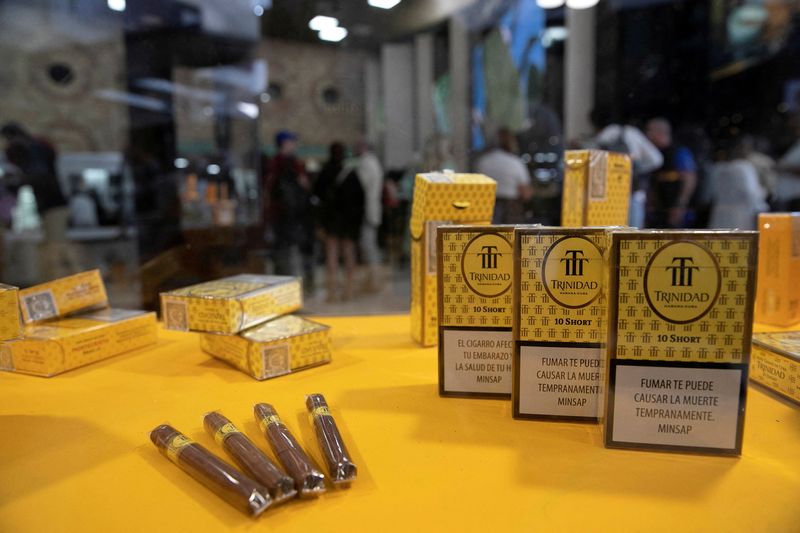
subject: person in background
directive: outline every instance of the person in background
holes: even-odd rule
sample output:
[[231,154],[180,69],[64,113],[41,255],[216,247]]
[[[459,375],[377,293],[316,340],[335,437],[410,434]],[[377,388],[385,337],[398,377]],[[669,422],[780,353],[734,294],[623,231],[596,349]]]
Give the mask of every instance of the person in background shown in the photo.
[[525,204],[532,196],[531,177],[527,167],[517,154],[516,141],[513,132],[507,128],[500,128],[497,133],[497,146],[480,157],[476,166],[478,172],[492,178],[497,182],[495,211],[492,222],[496,224],[504,224],[523,223],[525,218],[524,209]]
[[364,193],[361,183],[353,165],[345,165],[345,146],[339,142],[333,142],[329,148],[329,157],[321,169],[313,188],[314,195],[318,202],[317,223],[325,245],[327,297],[328,302],[336,302],[339,294],[338,271],[341,256],[344,262],[345,284],[342,294],[343,301],[352,298],[357,256],[356,247],[360,234],[364,215]]
[[645,225],[645,217],[646,199],[650,174],[662,166],[664,158],[659,150],[636,126],[617,124],[605,108],[594,108],[590,114],[590,118],[598,133],[592,141],[592,146],[605,150],[628,154],[632,163],[632,186],[631,205],[629,213],[629,226],[639,228]]
[[676,145],[673,140],[671,124],[665,118],[655,118],[648,121],[646,128],[646,137],[662,152],[663,166],[653,174],[648,194],[646,226],[652,228],[685,228],[688,207],[696,186],[697,179],[694,158],[687,148]]
[[767,211],[769,207],[766,201],[767,191],[760,185],[758,171],[755,165],[747,159],[748,152],[750,148],[748,139],[740,139],[735,144],[728,161],[720,162],[716,164],[712,173],[712,204],[709,227],[717,229],[731,229],[754,230],[757,226],[756,221],[758,213]]
[[381,223],[382,214],[383,171],[377,157],[371,150],[370,144],[363,140],[357,143],[356,150],[356,171],[361,183],[364,193],[364,219],[361,230],[361,247],[364,261],[367,267],[367,275],[364,286],[366,292],[376,292],[380,289],[378,275],[378,271],[381,258],[378,243],[378,229]]
[[778,180],[778,176],[775,170],[776,166],[776,161],[765,152],[769,151],[762,145],[766,144],[763,139],[760,140],[751,135],[744,135],[741,140],[741,152],[746,160],[750,162],[755,168],[758,174],[759,183],[765,194],[767,203],[769,203],[775,200],[777,194]]
[[70,222],[73,227],[86,228],[98,227],[99,223],[99,206],[96,197],[92,196],[83,178],[76,179],[76,188],[75,193],[71,196],[69,201],[70,215]]
[[309,290],[313,289],[313,255],[314,245],[311,203],[311,183],[302,162],[296,157],[298,138],[294,133],[285,130],[279,132],[275,138],[277,153],[267,163],[264,190],[267,202],[265,218],[272,245],[276,275],[298,275],[298,270],[294,265],[293,257],[299,254],[304,280],[304,289]]
[[17,123],[7,123],[0,130],[0,134],[6,141],[5,155],[8,161],[19,169],[22,175],[23,183],[32,186],[39,214],[42,220],[43,240],[41,247],[43,270],[42,274],[48,279],[53,279],[80,271],[82,267],[76,251],[67,238],[67,232],[70,213],[67,200],[61,188],[56,169],[56,149],[47,141],[34,137]]

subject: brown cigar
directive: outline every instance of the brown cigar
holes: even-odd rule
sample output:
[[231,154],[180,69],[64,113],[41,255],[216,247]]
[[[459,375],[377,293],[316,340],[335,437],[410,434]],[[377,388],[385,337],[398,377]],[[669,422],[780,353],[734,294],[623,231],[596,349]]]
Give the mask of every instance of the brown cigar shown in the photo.
[[267,489],[249,478],[222,460],[169,425],[160,425],[150,432],[150,439],[162,453],[182,469],[215,493],[237,508],[255,517],[261,514],[272,502]]
[[234,460],[237,465],[247,474],[268,489],[274,504],[280,503],[296,496],[297,492],[294,487],[294,480],[282,471],[245,435],[240,431],[224,416],[216,412],[210,412],[204,416],[204,424],[206,429]]
[[314,497],[325,492],[324,475],[316,469],[311,461],[286,426],[282,423],[275,410],[270,404],[261,403],[254,406],[255,417],[271,446],[273,451],[286,471],[295,480],[295,485],[301,498]]
[[334,486],[347,487],[357,476],[357,467],[351,459],[335,421],[329,410],[327,402],[322,394],[312,394],[307,396],[306,405],[311,416],[316,433],[318,442],[328,467],[328,471]]

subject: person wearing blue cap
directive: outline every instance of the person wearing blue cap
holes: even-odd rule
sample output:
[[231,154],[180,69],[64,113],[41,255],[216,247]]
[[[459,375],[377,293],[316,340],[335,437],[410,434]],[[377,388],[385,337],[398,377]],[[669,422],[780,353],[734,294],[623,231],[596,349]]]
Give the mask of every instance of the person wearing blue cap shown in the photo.
[[277,154],[269,160],[266,170],[264,192],[267,202],[265,220],[272,245],[276,275],[296,275],[299,271],[293,258],[299,255],[301,259],[305,288],[310,289],[313,285],[313,254],[314,244],[311,202],[311,183],[303,164],[296,156],[298,137],[292,132],[283,129],[275,135]]

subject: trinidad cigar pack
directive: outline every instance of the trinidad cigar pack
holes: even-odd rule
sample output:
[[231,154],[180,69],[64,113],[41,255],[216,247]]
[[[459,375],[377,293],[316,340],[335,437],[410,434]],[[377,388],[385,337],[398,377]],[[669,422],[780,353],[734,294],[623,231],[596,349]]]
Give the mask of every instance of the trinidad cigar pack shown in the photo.
[[752,357],[750,367],[750,379],[799,404],[800,404],[800,331],[787,331],[789,332],[759,333],[753,335]]
[[462,225],[438,227],[438,253],[439,377],[439,393],[445,396],[510,397],[511,392],[513,303],[512,299],[513,245],[514,226],[483,226]]
[[0,284],[0,341],[12,339],[18,337],[22,334],[21,319],[19,311],[18,292],[18,288],[8,285]]
[[608,349],[609,360],[605,428],[605,444],[610,447],[635,448],[734,455],[741,453],[751,341],[758,238],[757,232],[731,231],[621,231],[612,233]]
[[565,154],[565,170],[562,200],[562,226],[567,227],[596,226],[619,226],[627,224],[630,199],[631,181],[631,161],[628,155],[598,150],[567,150]]
[[514,341],[512,412],[515,418],[554,419],[597,421],[602,397],[602,375],[607,312],[605,256],[610,237],[607,228],[530,228],[515,230],[514,292],[515,308],[513,337]]
[[761,213],[758,220],[760,236],[758,268],[759,278],[755,311],[756,322],[781,326],[788,326],[800,321],[800,242],[800,213]]

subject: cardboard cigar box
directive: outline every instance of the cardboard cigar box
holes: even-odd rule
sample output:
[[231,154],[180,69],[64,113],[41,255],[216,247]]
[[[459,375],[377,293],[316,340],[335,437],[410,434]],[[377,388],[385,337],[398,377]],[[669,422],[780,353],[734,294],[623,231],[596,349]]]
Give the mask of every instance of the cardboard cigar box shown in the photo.
[[0,370],[48,377],[155,343],[157,338],[155,313],[108,308],[101,310],[27,326],[21,338],[0,343]]
[[329,327],[294,315],[289,315],[272,320],[236,335],[206,334],[201,335],[201,348],[207,353],[230,364],[236,368],[258,380],[263,380],[331,362],[331,343],[329,333]]
[[565,155],[565,164],[562,203],[562,216],[561,225],[565,227],[600,226],[627,226],[630,200],[632,164],[629,155],[599,150],[566,150]]
[[753,335],[753,342],[750,367],[750,379],[786,398],[800,405],[800,331],[790,331],[788,332],[764,333],[757,333]]
[[230,334],[234,334],[262,323],[281,315],[289,313],[302,308],[302,290],[300,278],[284,276],[250,275],[244,274],[207,282],[167,292],[161,294],[161,315],[167,329],[183,331],[189,330]]
[[19,291],[19,301],[23,319],[26,324],[49,319],[66,316],[71,314],[96,308],[106,307],[108,303],[106,289],[99,270],[91,270],[26,288]]
[[22,331],[19,302],[18,299],[18,289],[12,286],[0,284],[0,341],[12,339],[19,337]]
[[410,224],[411,244],[411,335],[414,340],[425,346],[435,346],[438,337],[436,260],[436,230],[439,226],[456,223],[475,224],[490,224],[493,212],[495,199],[496,181],[482,174],[460,174],[449,172],[433,172],[416,176]]
[[611,249],[610,306],[605,443],[609,447],[732,455],[741,454],[751,342],[758,242],[758,233],[742,231],[684,231],[613,232]]
[[512,337],[511,333],[513,310],[512,290],[514,225],[481,226],[465,225],[452,225],[438,227],[438,263],[439,369],[439,392],[442,396],[511,397]]
[[597,421],[602,404],[607,308],[607,270],[605,262],[610,240],[610,230],[606,228],[526,228],[515,230],[514,301],[513,339],[514,343],[512,413],[515,418],[538,419],[558,419],[576,421]]
[[759,281],[757,291],[755,314],[756,322],[781,326],[788,326],[800,321],[800,246],[800,213],[761,213],[758,219],[758,226],[760,234],[758,270]]

